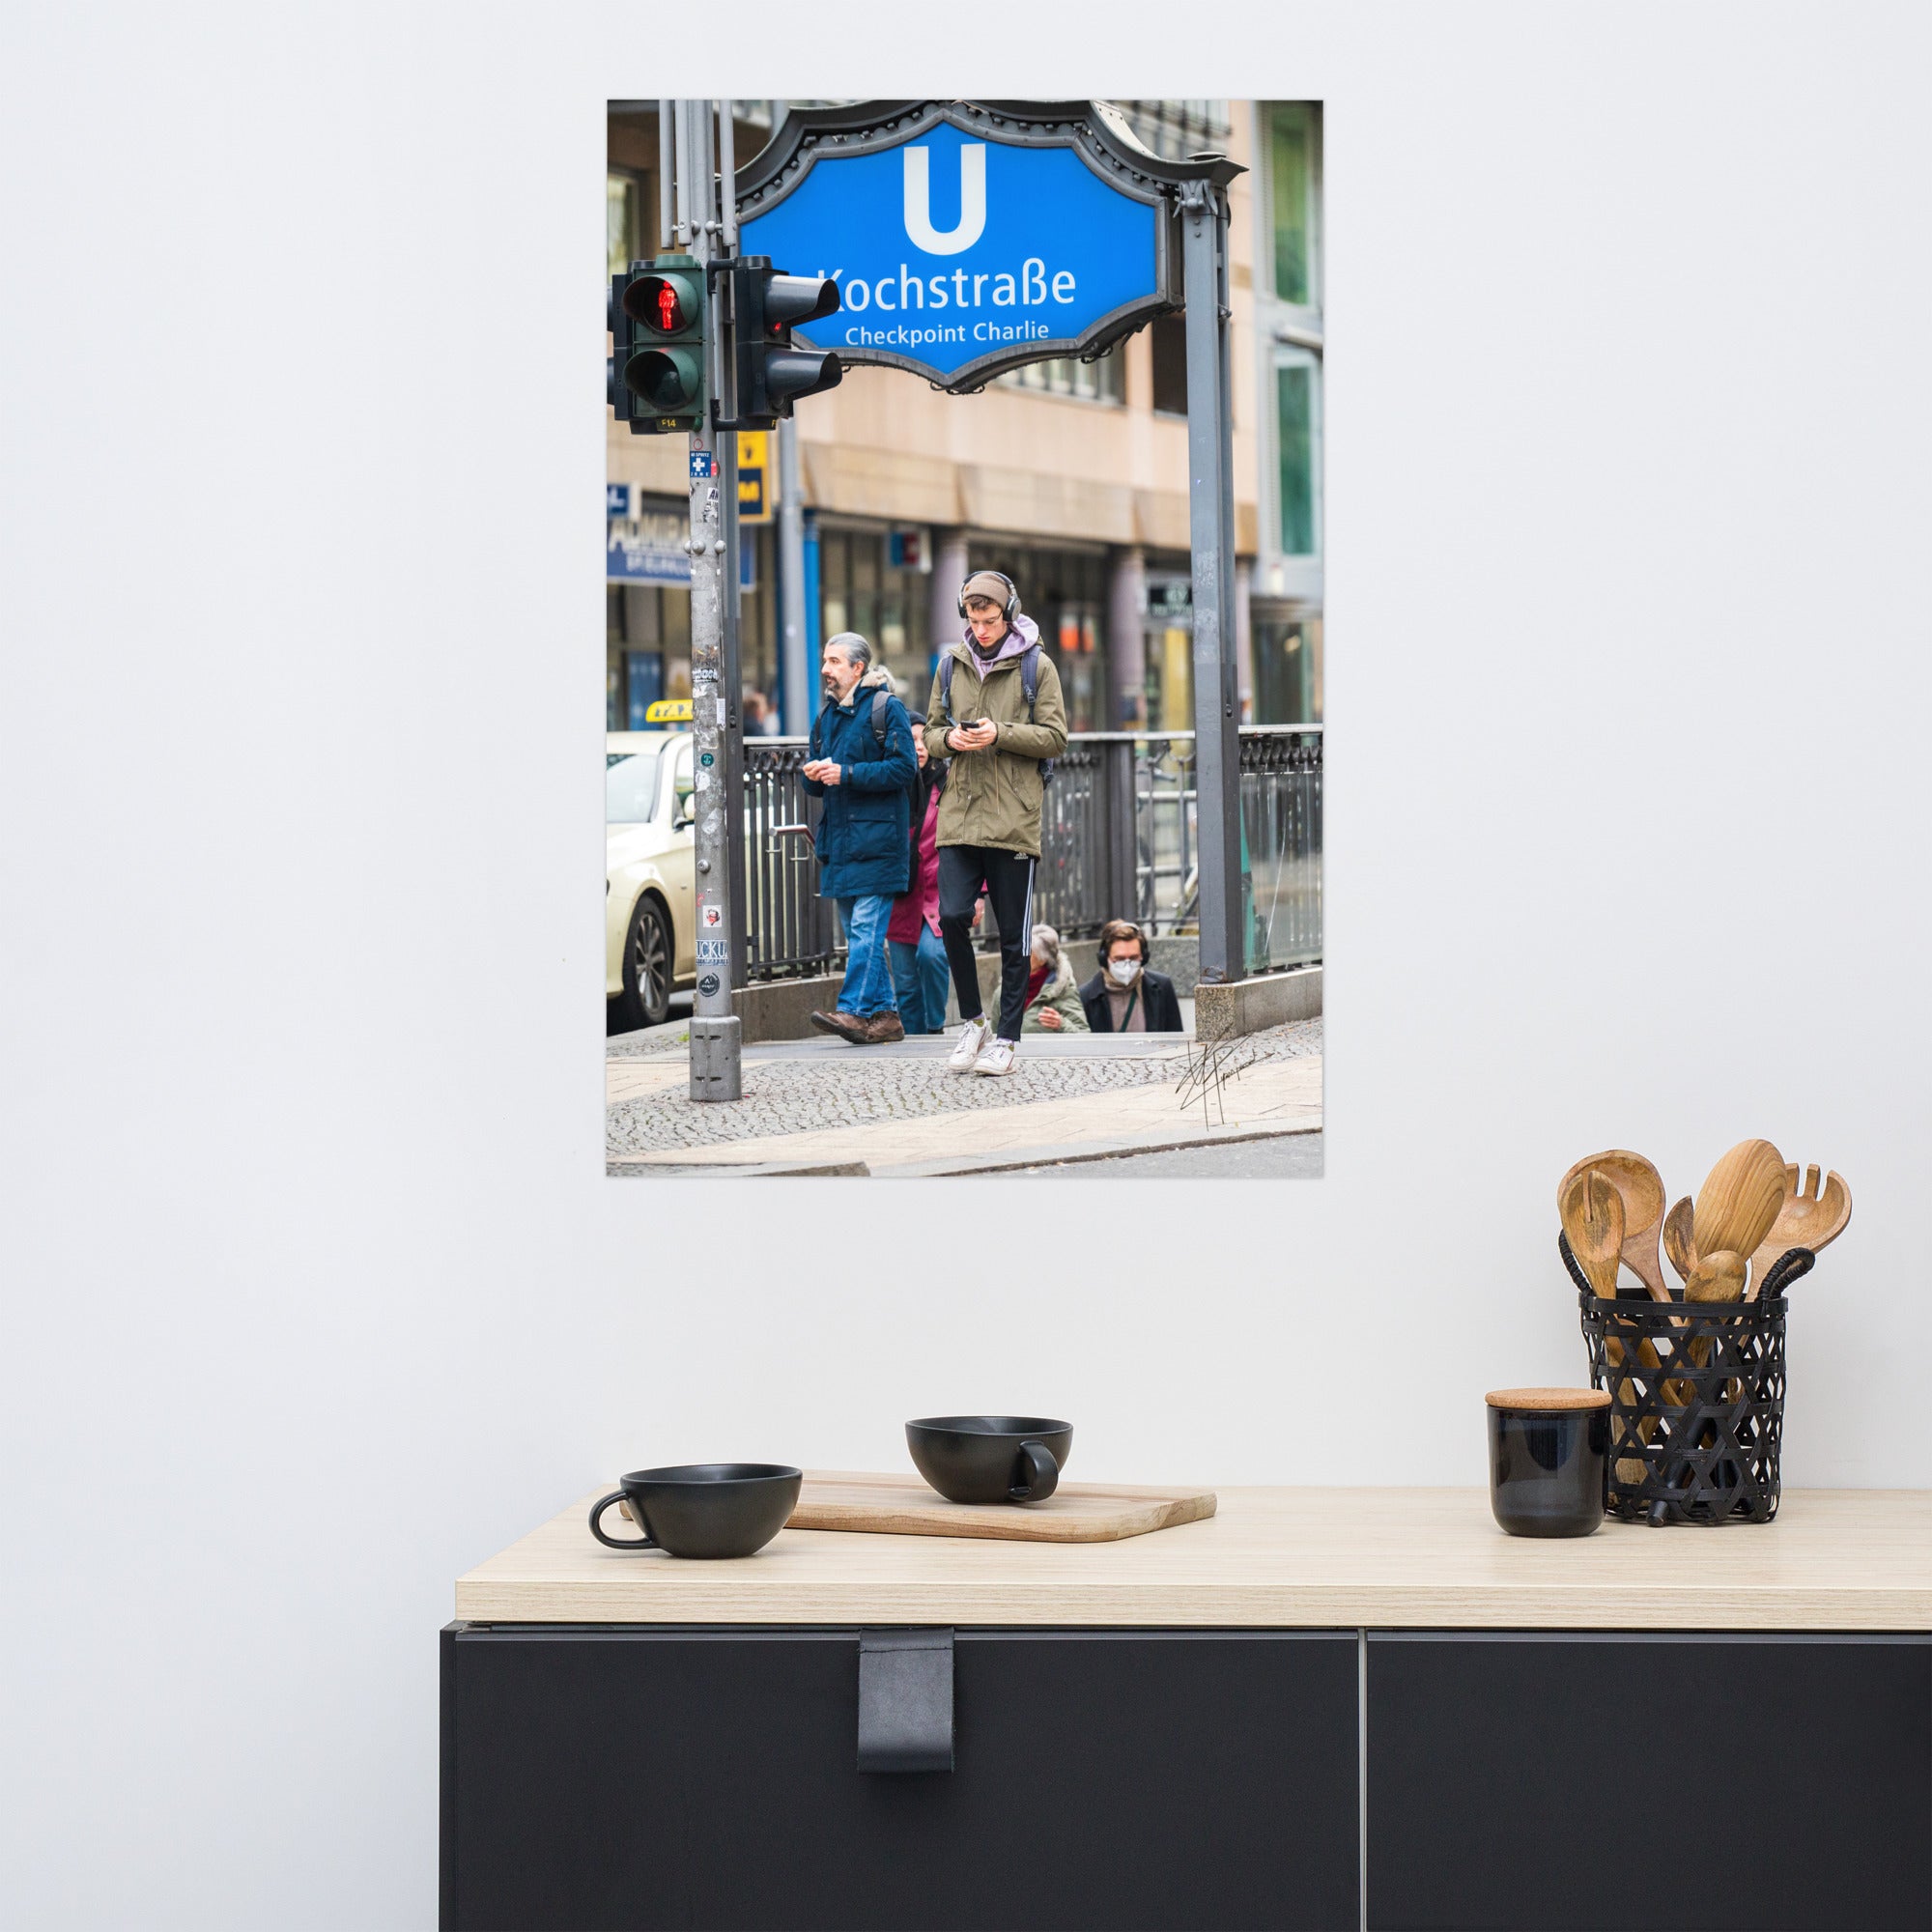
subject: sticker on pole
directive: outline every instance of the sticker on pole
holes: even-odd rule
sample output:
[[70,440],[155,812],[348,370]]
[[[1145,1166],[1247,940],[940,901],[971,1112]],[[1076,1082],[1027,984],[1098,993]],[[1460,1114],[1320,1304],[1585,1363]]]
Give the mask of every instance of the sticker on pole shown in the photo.
[[706,928],[722,927],[724,921],[723,907],[717,904],[707,903],[700,908],[700,923]]
[[690,453],[689,464],[689,475],[691,480],[697,481],[710,479],[716,476],[716,457],[712,451],[695,450]]
[[706,974],[697,981],[697,988],[700,994],[708,998],[716,994],[720,988],[720,981],[716,974]]
[[696,943],[696,962],[701,965],[723,965],[728,963],[728,943],[724,937],[709,938],[699,937]]

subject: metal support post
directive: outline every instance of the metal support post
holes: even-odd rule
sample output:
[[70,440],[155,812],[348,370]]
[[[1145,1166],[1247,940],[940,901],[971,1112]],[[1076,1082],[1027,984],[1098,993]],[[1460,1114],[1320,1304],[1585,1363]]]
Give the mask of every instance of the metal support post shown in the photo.
[[743,681],[741,650],[742,567],[736,433],[724,431],[716,437],[724,544],[721,567],[722,693],[726,714],[721,760],[723,800],[727,829],[727,880],[731,936],[730,987],[740,989],[747,983],[749,956],[748,900],[744,798]]
[[[750,946],[744,797],[742,632],[743,574],[739,517],[737,434],[722,431],[717,439],[726,577],[721,586],[723,624],[723,680],[726,716],[723,758],[723,791],[727,829],[729,920],[731,935],[730,987],[735,991],[747,985]],[[724,99],[717,103],[719,151],[717,206],[724,256],[737,254],[737,222],[735,210],[733,101]],[[738,414],[735,371],[724,368],[721,359],[713,394],[729,396],[729,415]],[[715,284],[718,297],[735,298],[727,283]]]
[[675,198],[677,173],[674,101],[668,98],[659,99],[659,213],[656,249],[652,252],[668,252],[673,247],[676,224]]
[[780,498],[778,514],[781,643],[782,727],[788,735],[804,736],[809,732],[815,706],[807,656],[804,538],[804,518],[797,426],[794,418],[782,418],[778,427]]
[[1105,867],[1107,917],[1139,921],[1136,740],[1124,734],[1103,739],[1100,744],[1101,766],[1097,789],[1106,839]]
[[1239,720],[1235,629],[1233,480],[1227,269],[1227,204],[1221,191],[1205,181],[1181,186],[1192,572],[1192,634],[1198,843],[1200,979],[1208,983],[1237,980],[1245,974],[1239,781]]
[[[718,459],[720,440],[707,416],[690,443],[691,647],[695,751],[695,865],[697,884],[696,991],[689,1052],[689,1093],[694,1101],[722,1101],[742,1098],[741,1025],[732,1009],[736,928],[730,890],[732,843],[743,844],[742,810],[734,813],[725,797],[731,714],[736,710],[736,684],[726,684],[725,589],[736,595],[738,561],[727,554],[725,481]],[[690,251],[703,264],[713,253],[711,139],[708,102],[678,102],[678,211]],[[717,394],[717,358],[714,352],[705,388]]]
[[671,102],[675,167],[674,184],[672,242],[675,249],[686,250],[692,238],[687,196],[690,174],[690,103],[680,99]]

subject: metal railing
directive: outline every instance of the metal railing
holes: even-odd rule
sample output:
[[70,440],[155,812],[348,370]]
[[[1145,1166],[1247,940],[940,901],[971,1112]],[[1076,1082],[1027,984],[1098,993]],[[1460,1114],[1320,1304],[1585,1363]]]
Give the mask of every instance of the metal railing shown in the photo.
[[805,792],[800,768],[808,758],[806,740],[760,738],[746,741],[744,767],[747,915],[750,931],[746,954],[748,978],[757,980],[823,971],[844,951],[832,903],[817,896],[817,867],[810,836],[822,808]]
[[[1074,733],[1046,792],[1036,914],[1069,938],[1092,937],[1110,917],[1131,916],[1156,935],[1192,932],[1198,911],[1198,840],[1192,732]],[[1243,726],[1239,764],[1249,972],[1279,970],[1322,958],[1322,727]],[[831,906],[816,896],[816,866],[805,828],[815,827],[820,807],[807,797],[797,772],[807,753],[803,739],[749,740],[745,750],[750,977],[754,980],[829,970],[843,954],[843,941]]]

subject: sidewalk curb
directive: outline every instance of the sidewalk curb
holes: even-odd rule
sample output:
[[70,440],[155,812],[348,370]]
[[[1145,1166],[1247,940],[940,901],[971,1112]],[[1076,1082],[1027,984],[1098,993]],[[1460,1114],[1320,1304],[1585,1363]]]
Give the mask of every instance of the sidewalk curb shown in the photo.
[[673,1179],[850,1176],[894,1179],[951,1178],[1009,1172],[1042,1166],[1067,1166],[1151,1153],[1224,1146],[1322,1133],[1322,1125],[1287,1128],[1257,1128],[1119,1143],[1097,1149],[1087,1143],[1044,1144],[1018,1156],[1010,1150],[985,1157],[911,1162],[875,1172],[864,1161],[808,1164],[770,1162],[678,1164],[619,1156],[607,1156],[606,1177],[643,1176]]

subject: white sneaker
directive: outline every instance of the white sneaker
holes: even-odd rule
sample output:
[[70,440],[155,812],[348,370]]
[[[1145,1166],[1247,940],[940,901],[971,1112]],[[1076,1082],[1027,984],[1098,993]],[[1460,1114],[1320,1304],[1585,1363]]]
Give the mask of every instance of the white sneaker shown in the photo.
[[950,1070],[957,1075],[972,1072],[991,1035],[991,1029],[983,1017],[964,1022],[956,1043],[948,1061]]
[[1012,1072],[1015,1063],[1016,1043],[995,1038],[981,1050],[973,1070],[977,1073],[991,1076],[1005,1075]]

